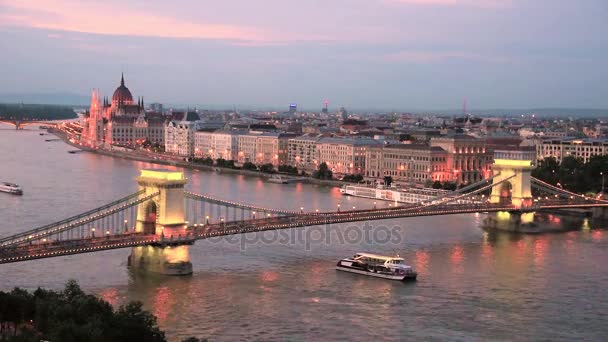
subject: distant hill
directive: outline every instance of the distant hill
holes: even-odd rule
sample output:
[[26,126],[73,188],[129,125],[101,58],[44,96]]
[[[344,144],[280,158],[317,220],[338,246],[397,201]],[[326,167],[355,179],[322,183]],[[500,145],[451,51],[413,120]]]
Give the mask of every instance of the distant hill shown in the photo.
[[80,94],[61,92],[55,93],[8,93],[0,94],[0,103],[11,103],[40,104],[63,105],[81,106],[90,104],[90,96]]
[[60,105],[38,104],[4,104],[0,103],[0,117],[10,119],[21,119],[30,120],[34,119],[47,120],[56,120],[77,118],[77,116],[72,107]]

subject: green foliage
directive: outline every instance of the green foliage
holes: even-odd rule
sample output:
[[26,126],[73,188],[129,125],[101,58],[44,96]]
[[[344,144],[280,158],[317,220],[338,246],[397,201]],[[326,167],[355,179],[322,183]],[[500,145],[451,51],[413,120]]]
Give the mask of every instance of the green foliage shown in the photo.
[[208,157],[204,158],[193,158],[192,162],[209,166],[213,166],[214,164],[214,162],[212,158]]
[[363,176],[359,174],[354,174],[350,175],[346,175],[341,179],[346,182],[350,182],[357,183],[362,181],[363,180]]
[[450,182],[446,181],[442,183],[442,189],[444,190],[455,191],[457,188],[457,184],[454,182]]
[[235,168],[234,161],[232,160],[226,160],[222,158],[218,158],[216,161],[216,165],[219,167],[230,168]]
[[282,173],[286,173],[296,175],[298,174],[298,168],[290,165],[279,165],[278,170],[278,171]]
[[62,292],[38,289],[32,293],[17,288],[9,293],[0,292],[0,341],[38,341],[43,340],[69,342],[92,341],[114,341],[118,342],[137,341],[155,342],[165,341],[165,335],[159,328],[153,315],[142,309],[142,304],[137,302],[124,305],[115,311],[110,304],[93,295],[85,294],[75,281],[69,281]]
[[442,183],[439,181],[434,181],[431,186],[434,189],[442,189],[443,187]]
[[242,165],[242,169],[244,170],[248,170],[255,171],[257,170],[257,166],[251,162],[246,162]]
[[313,177],[319,179],[329,180],[333,178],[333,172],[330,170],[325,162],[322,162],[319,166],[317,171],[313,172]]
[[532,171],[532,176],[553,185],[559,186],[570,191],[578,193],[597,193],[602,191],[602,178],[608,176],[608,156],[592,156],[587,163],[583,163],[582,159],[569,156],[562,159],[561,165],[555,158],[546,158],[539,162],[537,168]]
[[269,163],[267,163],[259,166],[259,170],[264,173],[273,173],[275,172],[273,164]]
[[393,182],[393,178],[390,176],[384,176],[384,178],[383,178],[385,186],[391,186],[391,185]]
[[0,117],[9,119],[30,120],[49,120],[70,119],[78,117],[71,107],[66,106],[52,105],[24,104],[0,104]]

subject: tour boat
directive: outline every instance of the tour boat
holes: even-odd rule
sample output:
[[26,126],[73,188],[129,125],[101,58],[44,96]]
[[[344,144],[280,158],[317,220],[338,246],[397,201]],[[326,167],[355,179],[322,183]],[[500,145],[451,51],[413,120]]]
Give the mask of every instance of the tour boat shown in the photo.
[[17,195],[22,195],[23,191],[19,185],[12,183],[4,182],[0,182],[0,191]]
[[336,267],[337,270],[377,277],[386,279],[403,281],[410,280],[416,280],[417,274],[412,268],[404,263],[404,259],[398,256],[394,257],[365,253],[357,253],[351,258],[346,258],[339,261]]
[[420,203],[420,202],[432,200],[440,196],[448,196],[454,194],[453,192],[444,190],[427,188],[415,188],[403,189],[396,187],[386,187],[382,185],[375,186],[344,185],[340,190],[341,194],[351,196],[404,203]]

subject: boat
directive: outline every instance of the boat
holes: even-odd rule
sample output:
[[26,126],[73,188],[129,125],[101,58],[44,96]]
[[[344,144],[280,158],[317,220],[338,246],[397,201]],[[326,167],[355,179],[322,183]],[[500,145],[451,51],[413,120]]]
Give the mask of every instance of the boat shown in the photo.
[[403,281],[412,280],[416,280],[417,274],[411,266],[405,264],[404,259],[398,256],[393,257],[367,253],[357,253],[351,258],[347,258],[340,260],[336,266],[336,270],[360,274],[387,279]]
[[4,192],[13,194],[18,195],[22,195],[23,191],[19,185],[13,183],[5,182],[0,182],[0,192]]
[[271,175],[271,176],[267,178],[267,181],[272,183],[283,184],[288,184],[288,180],[284,178],[280,175]]
[[[446,190],[429,188],[418,188],[412,187],[407,189],[403,189],[395,186],[386,187],[380,184],[376,186],[354,185],[345,185],[339,189],[342,195],[367,198],[379,200],[403,203],[410,203],[433,202],[440,198],[447,199],[453,197],[457,197],[458,193]],[[470,202],[470,200],[462,200],[458,202],[449,202],[449,204],[454,204],[462,202]]]

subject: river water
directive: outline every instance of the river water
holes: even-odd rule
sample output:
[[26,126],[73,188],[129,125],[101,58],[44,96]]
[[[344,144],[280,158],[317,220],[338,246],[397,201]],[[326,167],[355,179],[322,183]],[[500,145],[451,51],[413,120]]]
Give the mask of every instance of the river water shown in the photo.
[[[61,288],[68,279],[76,279],[85,290],[98,294],[116,306],[131,300],[139,300],[155,315],[171,342],[189,336],[207,337],[213,340],[263,340],[267,341],[342,340],[512,340],[608,340],[608,289],[608,231],[586,227],[566,233],[531,236],[486,232],[479,227],[484,214],[377,221],[370,224],[347,224],[262,234],[249,234],[239,238],[198,241],[190,250],[195,275],[184,277],[168,277],[134,274],[126,266],[128,249],[0,265],[0,290],[8,290],[15,286]],[[154,165],[85,153],[67,154],[72,148],[59,141],[45,142],[54,137],[32,128],[19,131],[0,125],[0,179],[21,184],[26,194],[20,197],[0,193],[0,236],[36,227],[104,204],[136,190],[135,177],[139,170]],[[190,190],[240,202],[297,210],[301,207],[319,209],[372,207],[372,201],[341,196],[337,188],[302,184],[284,185],[266,183],[257,178],[211,172],[186,172]],[[336,261],[360,251],[399,254],[420,273],[417,283],[400,283],[334,271]]]

